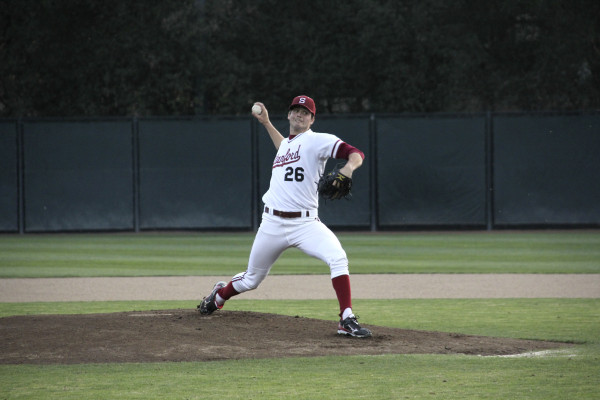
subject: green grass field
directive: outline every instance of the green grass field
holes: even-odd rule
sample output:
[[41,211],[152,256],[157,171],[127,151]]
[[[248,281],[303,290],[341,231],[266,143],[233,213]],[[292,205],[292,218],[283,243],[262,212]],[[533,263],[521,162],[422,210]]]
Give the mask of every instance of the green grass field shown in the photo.
[[[0,365],[0,399],[325,399],[339,397],[368,399],[600,399],[600,299],[401,299],[397,300],[356,300],[363,322],[375,325],[481,335],[562,341],[577,344],[570,348],[543,356],[514,358],[453,355],[400,355],[329,357],[250,360],[198,363],[98,364],[63,366]],[[10,235],[0,236],[0,277],[203,275],[235,274],[245,264],[252,241],[253,234],[191,234],[158,234]],[[573,232],[415,233],[339,234],[340,239],[349,255],[352,273],[600,273],[600,232]],[[43,313],[113,312],[118,311],[196,307],[194,302],[157,302],[0,303],[0,316]],[[288,301],[255,301],[236,299],[228,303],[228,309],[250,310],[328,319],[330,309],[336,305],[326,300]],[[296,251],[289,251],[272,271],[278,274],[328,274],[326,267]]]
[[[188,234],[107,234],[10,235],[0,236],[0,278],[26,277],[121,276],[232,275],[245,268],[254,235],[250,233],[225,234],[192,233]],[[352,274],[373,273],[600,273],[600,232],[573,232],[557,232],[429,233],[376,233],[370,234],[348,233],[338,235],[348,254]],[[292,249],[282,255],[272,270],[272,274],[329,274],[328,268],[319,261],[306,256],[298,250]]]

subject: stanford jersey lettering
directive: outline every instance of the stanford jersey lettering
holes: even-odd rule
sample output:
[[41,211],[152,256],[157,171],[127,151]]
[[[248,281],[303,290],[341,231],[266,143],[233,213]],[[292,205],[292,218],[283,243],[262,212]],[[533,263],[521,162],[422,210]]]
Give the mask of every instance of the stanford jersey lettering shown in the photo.
[[279,167],[285,165],[297,162],[301,159],[301,157],[299,153],[301,146],[302,145],[299,145],[297,150],[293,153],[289,148],[287,151],[285,155],[277,156],[276,156],[273,164],[273,168]]

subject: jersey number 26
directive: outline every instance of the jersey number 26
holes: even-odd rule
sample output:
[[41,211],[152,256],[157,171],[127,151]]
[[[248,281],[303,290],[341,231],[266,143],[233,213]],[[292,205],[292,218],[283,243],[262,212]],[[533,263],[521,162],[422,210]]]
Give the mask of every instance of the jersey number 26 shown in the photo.
[[294,181],[302,182],[304,179],[304,173],[303,175],[304,170],[302,167],[298,167],[295,169],[291,167],[287,167],[286,169],[286,173],[284,179],[286,181]]

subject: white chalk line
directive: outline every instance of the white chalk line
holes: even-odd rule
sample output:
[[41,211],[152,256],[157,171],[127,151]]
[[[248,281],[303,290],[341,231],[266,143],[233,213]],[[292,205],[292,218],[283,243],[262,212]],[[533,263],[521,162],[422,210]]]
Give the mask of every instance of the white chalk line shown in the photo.
[[507,358],[533,358],[556,357],[564,357],[568,358],[577,357],[577,354],[573,353],[572,349],[554,349],[552,350],[545,350],[541,351],[529,352],[514,354],[504,355],[482,356],[484,357]]

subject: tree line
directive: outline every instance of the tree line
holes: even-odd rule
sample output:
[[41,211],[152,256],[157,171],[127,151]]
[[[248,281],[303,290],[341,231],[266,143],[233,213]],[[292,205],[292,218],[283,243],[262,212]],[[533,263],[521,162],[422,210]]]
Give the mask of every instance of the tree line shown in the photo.
[[0,117],[224,115],[248,114],[253,101],[263,101],[274,112],[284,112],[293,95],[306,94],[316,99],[318,113],[376,113],[577,110],[598,110],[600,105],[600,5],[597,0],[343,0],[293,2],[277,0],[0,0]]

